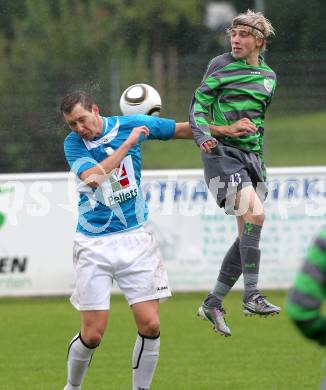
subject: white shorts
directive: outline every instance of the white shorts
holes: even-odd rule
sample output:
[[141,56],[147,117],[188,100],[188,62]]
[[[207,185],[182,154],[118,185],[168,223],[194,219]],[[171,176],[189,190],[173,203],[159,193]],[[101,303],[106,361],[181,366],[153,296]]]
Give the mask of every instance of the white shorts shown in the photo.
[[110,306],[110,297],[114,279],[128,301],[129,305],[150,300],[158,299],[163,300],[171,296],[171,292],[169,287],[167,273],[164,266],[159,249],[153,236],[146,231],[143,226],[134,230],[97,237],[91,237],[80,233],[76,233],[74,244],[74,263],[76,274],[76,287],[70,299],[73,306],[79,311],[94,310],[108,310]]

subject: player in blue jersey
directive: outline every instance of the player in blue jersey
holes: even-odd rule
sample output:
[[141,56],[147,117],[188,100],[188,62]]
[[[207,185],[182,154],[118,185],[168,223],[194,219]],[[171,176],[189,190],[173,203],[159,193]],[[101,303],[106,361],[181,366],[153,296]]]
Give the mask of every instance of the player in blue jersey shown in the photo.
[[68,351],[68,378],[64,390],[80,389],[85,375],[95,349],[99,346],[107,325],[112,284],[114,279],[124,294],[133,312],[138,331],[132,357],[133,390],[149,389],[159,356],[160,338],[159,301],[171,296],[166,272],[157,246],[153,238],[144,225],[148,216],[148,209],[140,191],[141,171],[141,157],[140,142],[153,139],[166,140],[174,138],[193,138],[188,123],[176,123],[172,120],[142,115],[104,117],[100,115],[99,108],[88,94],[80,90],[64,96],[61,105],[61,111],[65,120],[72,131],[64,141],[65,156],[71,168],[78,178],[79,204],[79,216],[74,245],[74,264],[76,272],[76,286],[71,298],[71,303],[81,314],[81,331],[71,340]]

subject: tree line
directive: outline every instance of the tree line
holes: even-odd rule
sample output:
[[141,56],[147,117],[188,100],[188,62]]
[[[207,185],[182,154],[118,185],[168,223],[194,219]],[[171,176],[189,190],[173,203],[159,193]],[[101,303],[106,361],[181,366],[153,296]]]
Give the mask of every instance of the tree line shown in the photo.
[[[73,0],[0,0],[0,47],[1,143],[0,164],[3,172],[53,171],[66,169],[63,157],[62,142],[67,131],[58,112],[59,99],[70,89],[85,89],[93,94],[100,103],[105,113],[117,113],[119,95],[126,86],[139,80],[151,82],[163,93],[167,106],[166,115],[185,119],[191,91],[198,82],[208,59],[226,49],[216,37],[218,32],[210,30],[203,22],[208,1],[196,0]],[[321,0],[310,0],[309,4],[292,0],[277,1],[265,0],[265,15],[271,19],[277,33],[268,55],[280,55],[284,53],[302,56],[317,52],[326,54],[326,29],[324,23],[326,15],[326,7]],[[238,13],[254,6],[254,1],[244,0],[231,1]]]

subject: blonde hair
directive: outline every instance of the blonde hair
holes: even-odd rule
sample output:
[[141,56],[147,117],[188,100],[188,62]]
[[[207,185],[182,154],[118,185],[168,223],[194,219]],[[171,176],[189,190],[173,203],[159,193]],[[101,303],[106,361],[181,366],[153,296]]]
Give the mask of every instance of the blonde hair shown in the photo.
[[228,33],[230,33],[232,29],[241,26],[245,26],[249,28],[250,33],[256,37],[264,40],[263,46],[261,47],[261,51],[264,51],[266,47],[266,39],[271,36],[275,35],[274,29],[270,21],[260,12],[255,12],[249,9],[245,13],[241,13],[234,18],[231,25],[227,30]]

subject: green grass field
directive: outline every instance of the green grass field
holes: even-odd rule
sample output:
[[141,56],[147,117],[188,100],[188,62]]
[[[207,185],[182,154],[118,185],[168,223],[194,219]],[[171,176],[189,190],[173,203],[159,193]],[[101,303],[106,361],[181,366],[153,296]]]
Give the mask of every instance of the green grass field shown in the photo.
[[[241,292],[232,292],[225,302],[228,322],[232,330],[232,337],[225,338],[213,332],[210,325],[195,316],[196,310],[205,294],[199,293],[175,294],[173,298],[161,306],[161,357],[151,389],[156,390],[248,390],[283,390],[318,389],[323,370],[324,350],[301,337],[283,313],[276,317],[268,318],[244,317],[240,309]],[[1,319],[0,323],[1,335],[0,390],[63,390],[66,374],[66,347],[72,336],[79,330],[79,315],[71,306],[67,298],[55,298],[51,299],[0,299]],[[131,313],[122,295],[114,295],[112,299],[110,319],[107,332],[101,346],[94,356],[83,390],[129,390],[131,386],[130,361],[136,333]],[[268,297],[272,302],[283,306],[285,292],[269,292]]]
[[[326,112],[311,113],[293,116],[281,116],[277,117],[272,115],[267,116],[266,121],[265,152],[267,167],[291,166],[326,165],[325,148],[325,134]],[[148,142],[143,144],[143,167],[146,169],[181,168],[202,168],[202,164],[199,150],[192,140],[178,140],[171,142]]]

